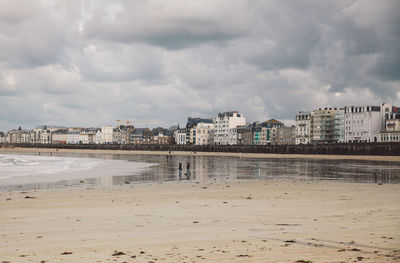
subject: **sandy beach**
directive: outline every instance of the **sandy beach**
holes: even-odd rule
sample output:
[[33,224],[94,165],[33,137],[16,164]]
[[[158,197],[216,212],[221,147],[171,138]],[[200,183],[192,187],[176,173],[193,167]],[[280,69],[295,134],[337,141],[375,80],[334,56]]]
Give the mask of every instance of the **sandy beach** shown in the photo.
[[337,160],[360,160],[379,161],[400,162],[400,156],[394,156],[350,155],[320,155],[288,154],[271,154],[249,153],[212,152],[193,152],[175,151],[171,152],[165,151],[138,151],[116,150],[103,150],[81,149],[66,149],[44,148],[30,148],[17,147],[13,148],[0,148],[0,152],[32,153],[36,153],[40,152],[47,153],[53,152],[62,153],[81,153],[85,154],[89,153],[106,154],[118,154],[141,155],[168,155],[170,154],[175,156],[180,155],[212,156],[216,156],[261,158],[277,158],[300,159],[314,159]]
[[102,188],[69,188],[58,190],[52,189],[24,192],[0,192],[0,262],[239,262],[400,262],[400,184],[359,184],[321,181],[317,182],[275,181],[246,181],[222,180],[206,182],[186,181],[157,184],[139,184]]

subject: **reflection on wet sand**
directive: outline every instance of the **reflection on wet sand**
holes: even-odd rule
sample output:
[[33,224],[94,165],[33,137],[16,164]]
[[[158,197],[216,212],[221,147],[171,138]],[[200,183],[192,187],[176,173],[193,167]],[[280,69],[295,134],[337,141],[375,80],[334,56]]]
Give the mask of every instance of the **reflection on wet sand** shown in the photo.
[[[185,156],[177,155],[162,156],[156,155],[120,155],[98,154],[56,154],[66,156],[75,156],[109,159],[114,159],[139,162],[154,163],[148,170],[128,176],[117,176],[97,178],[87,179],[83,182],[78,180],[57,182],[56,183],[9,186],[1,186],[0,190],[55,188],[78,185],[91,186],[105,186],[149,182],[157,182],[186,180],[186,163],[190,164],[190,175],[189,180],[204,181],[212,179],[221,180],[232,179],[285,180],[302,180],[306,181],[321,180],[339,180],[345,182],[395,184],[400,183],[400,163],[392,162],[345,160],[291,159],[271,159],[212,156],[203,156],[189,155]],[[179,162],[183,167],[183,176],[179,178]]]

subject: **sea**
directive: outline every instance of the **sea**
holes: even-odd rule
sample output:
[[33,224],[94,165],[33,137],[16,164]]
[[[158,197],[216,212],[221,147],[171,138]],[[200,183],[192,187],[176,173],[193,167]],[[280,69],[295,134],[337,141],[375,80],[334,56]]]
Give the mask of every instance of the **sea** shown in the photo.
[[[169,181],[178,181],[193,180],[200,181],[223,180],[277,180],[312,181],[335,181],[355,183],[400,184],[400,162],[392,162],[356,160],[293,159],[283,158],[260,158],[238,157],[183,155],[139,155],[80,153],[38,153],[23,153],[5,152],[0,155],[0,191],[74,187],[87,187],[123,185],[142,183],[161,183]],[[178,169],[180,162],[184,170],[180,173]]]

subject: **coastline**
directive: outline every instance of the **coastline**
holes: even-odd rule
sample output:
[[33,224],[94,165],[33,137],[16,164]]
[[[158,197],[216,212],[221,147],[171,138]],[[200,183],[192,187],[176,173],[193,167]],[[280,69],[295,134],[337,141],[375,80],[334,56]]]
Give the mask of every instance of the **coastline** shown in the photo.
[[193,181],[128,185],[119,187],[51,189],[23,192],[0,192],[0,230],[0,260],[12,262],[63,262],[105,262],[109,261],[124,262],[325,262],[394,262],[400,260],[400,235],[398,228],[400,209],[398,202],[400,195],[400,185],[389,185],[331,182],[306,182],[292,181],[266,182],[241,180],[237,181],[197,182]]
[[[400,162],[400,156],[385,156],[363,155],[323,155],[289,154],[274,154],[252,153],[242,153],[220,152],[198,152],[172,151],[170,155],[185,155],[208,156],[238,157],[261,158],[275,158],[298,159],[314,159],[337,160],[358,160],[377,161]],[[119,150],[104,150],[82,149],[67,149],[45,148],[30,148],[16,147],[14,148],[0,148],[0,152],[33,153],[42,152],[51,153],[49,152],[70,153],[82,153],[105,154],[118,154],[125,155],[123,154],[134,155],[168,155],[170,151],[141,151]]]

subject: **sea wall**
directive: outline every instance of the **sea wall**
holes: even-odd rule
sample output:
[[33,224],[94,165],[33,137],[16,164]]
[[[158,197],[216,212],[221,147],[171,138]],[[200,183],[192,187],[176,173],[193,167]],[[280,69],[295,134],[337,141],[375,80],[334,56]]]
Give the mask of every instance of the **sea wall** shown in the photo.
[[393,156],[400,156],[400,143],[350,143],[336,144],[282,145],[260,145],[256,146],[244,145],[163,145],[153,144],[149,145],[143,144],[136,145],[90,144],[28,144],[0,144],[0,148],[12,148],[16,147],[31,148],[48,148],[71,149],[111,150],[151,151],[178,151],[201,152],[222,152],[245,153],[263,153],[286,154],[304,154],[327,155],[370,155]]

